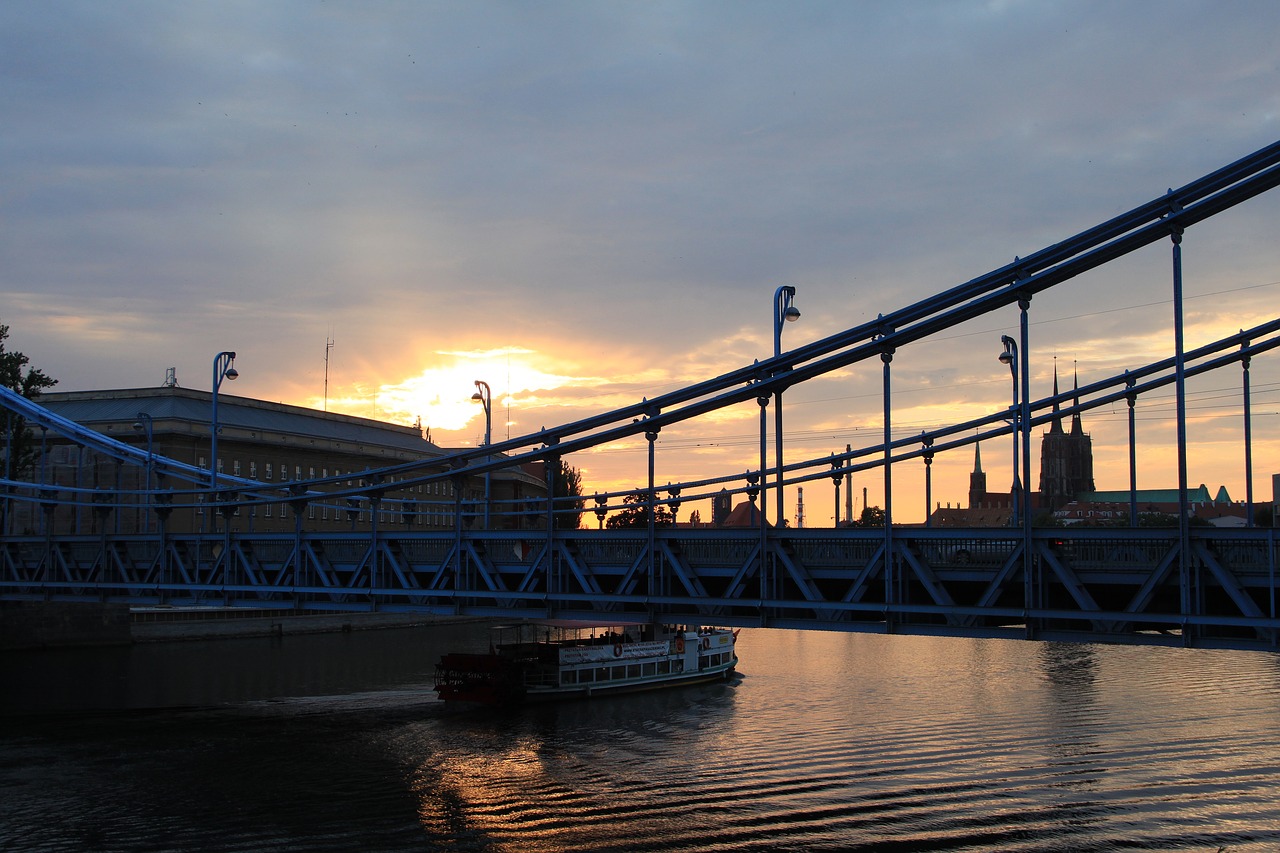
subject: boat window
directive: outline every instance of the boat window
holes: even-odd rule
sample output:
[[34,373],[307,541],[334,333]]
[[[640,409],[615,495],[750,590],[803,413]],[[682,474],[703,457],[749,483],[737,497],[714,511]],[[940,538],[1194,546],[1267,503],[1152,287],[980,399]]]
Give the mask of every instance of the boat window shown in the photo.
[[579,683],[591,683],[594,679],[594,670],[588,669],[584,669],[577,673]]
[[616,679],[622,679],[626,677],[626,666],[616,666],[612,668],[611,678]]
[[670,660],[662,660],[657,663],[657,674],[669,674],[671,670]]
[[627,666],[627,672],[626,674],[628,678],[638,678],[641,674],[641,667],[637,664],[631,664]]
[[652,662],[647,662],[642,665],[642,675],[648,677],[654,676],[656,673],[656,664]]

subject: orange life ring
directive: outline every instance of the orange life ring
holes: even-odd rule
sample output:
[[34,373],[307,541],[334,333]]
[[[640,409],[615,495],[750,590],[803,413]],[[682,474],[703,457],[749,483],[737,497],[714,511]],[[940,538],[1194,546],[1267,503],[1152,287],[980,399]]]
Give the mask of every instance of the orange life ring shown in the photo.
[[676,639],[675,644],[676,654],[683,654],[685,649],[685,642],[683,636],[678,636]]
[[613,649],[613,653],[614,657],[621,657],[622,653],[622,644],[619,643],[614,645]]

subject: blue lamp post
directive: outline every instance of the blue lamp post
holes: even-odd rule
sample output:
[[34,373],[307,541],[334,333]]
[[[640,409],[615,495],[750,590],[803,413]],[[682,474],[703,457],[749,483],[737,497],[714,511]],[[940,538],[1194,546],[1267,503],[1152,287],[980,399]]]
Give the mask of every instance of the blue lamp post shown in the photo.
[[1018,350],[1016,341],[1008,335],[1003,335],[1001,340],[1005,350],[998,357],[1000,362],[1007,365],[1011,372],[1012,380],[1011,433],[1013,440],[1013,459],[1012,511],[1011,524],[1015,526],[1019,523],[1021,488],[1018,464],[1019,414],[1018,370],[1017,361]]
[[[485,434],[485,447],[489,446],[491,442],[491,392],[490,387],[485,381],[477,380],[474,383],[477,389],[471,400],[481,402],[485,416],[486,429]],[[490,524],[491,478],[491,471],[485,471],[485,497],[484,522],[485,530],[489,529]],[[486,463],[490,457],[486,456]]]
[[[795,322],[800,316],[800,311],[792,304],[796,291],[795,286],[780,286],[775,292],[773,310],[774,356],[781,356],[781,336],[785,322]],[[776,480],[777,526],[781,529],[785,524],[785,514],[783,500],[783,434],[782,391],[775,391],[775,453],[777,468]]]
[[213,362],[213,372],[211,406],[211,436],[210,481],[211,487],[216,488],[218,475],[218,456],[217,447],[220,428],[218,418],[218,397],[221,384],[224,379],[234,380],[239,376],[238,372],[234,366],[236,355],[235,351],[225,351],[217,354]]
[[[153,417],[148,413],[140,411],[137,415],[138,420],[132,425],[135,431],[144,432],[146,441],[147,455],[145,474],[145,488],[148,494],[147,503],[150,510],[151,497],[150,493],[152,486],[153,454]],[[143,530],[149,533],[150,517],[148,513]]]

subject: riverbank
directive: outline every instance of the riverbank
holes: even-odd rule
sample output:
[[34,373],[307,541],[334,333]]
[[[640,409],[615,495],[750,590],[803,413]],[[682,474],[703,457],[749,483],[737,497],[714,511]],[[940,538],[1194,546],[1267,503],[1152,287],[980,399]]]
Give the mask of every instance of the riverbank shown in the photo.
[[372,613],[350,612],[318,614],[297,614],[291,611],[270,611],[254,615],[228,615],[236,612],[224,610],[195,612],[172,619],[156,618],[155,611],[133,611],[131,625],[131,638],[134,643],[216,639],[221,638],[346,632],[411,627],[457,622],[480,621],[479,617],[447,616],[418,613]]
[[214,607],[158,607],[134,609],[122,604],[43,602],[9,602],[0,607],[0,651],[107,646],[191,640],[347,632],[411,627],[459,622],[483,621],[478,617],[395,612],[299,612],[291,609],[255,610]]

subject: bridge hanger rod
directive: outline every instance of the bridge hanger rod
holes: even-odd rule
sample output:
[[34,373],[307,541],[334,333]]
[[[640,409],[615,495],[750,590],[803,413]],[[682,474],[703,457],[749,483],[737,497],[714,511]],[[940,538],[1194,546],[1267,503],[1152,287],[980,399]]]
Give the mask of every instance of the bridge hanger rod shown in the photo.
[[[627,420],[642,419],[605,431],[611,441],[691,417],[808,379],[905,343],[1016,301],[1021,292],[1037,293],[1165,237],[1175,227],[1187,228],[1280,184],[1280,145],[1279,141],[1227,167],[1090,230],[943,293],[838,334],[689,387],[601,415],[574,422],[547,433],[561,442],[560,452],[567,452],[563,438]],[[751,389],[702,401],[713,405],[678,410],[692,413],[675,419],[664,411],[670,407],[751,382]],[[798,368],[794,365],[847,347],[862,340],[879,345],[859,347],[853,357],[848,350],[836,360],[824,359]],[[900,333],[902,322],[933,317],[935,322],[910,327],[919,331],[909,336]],[[509,449],[525,448],[534,435],[511,441]],[[503,452],[503,444],[495,444],[492,451]],[[574,440],[575,450],[584,446]]]
[[[851,452],[819,457],[785,466],[784,471],[800,471],[821,466],[823,470],[785,479],[785,485],[802,485],[809,482],[826,480],[833,477],[883,468],[883,444],[865,446]],[[1056,418],[1091,410],[1125,399],[1131,394],[1139,394],[1173,384],[1177,380],[1173,374],[1166,374],[1112,393],[1065,408],[1056,413],[1041,414],[1031,419],[1030,427],[1042,426]],[[891,465],[919,458],[930,452],[938,454],[970,446],[975,443],[1009,435],[1011,426],[1003,426],[974,435],[924,446],[890,457]],[[1280,336],[1251,346],[1245,351],[1225,354],[1209,362],[1186,368],[1185,375],[1189,377],[1213,371],[1247,357],[1280,348]],[[1004,413],[996,413],[955,427],[896,440],[890,443],[890,449],[921,444],[922,438],[942,434],[953,434],[961,428],[973,429],[1002,419]],[[1035,405],[1040,407],[1072,394],[1067,393],[1037,401]],[[833,458],[853,463],[831,468]],[[857,463],[851,461],[863,457],[870,457],[866,462]],[[692,500],[711,495],[692,495],[687,499]],[[685,489],[687,484],[675,484]],[[1124,381],[1123,374],[1118,379]]]
[[[807,371],[793,366],[867,340],[885,341],[904,323],[936,315],[945,318],[938,328],[1017,300],[1017,292],[1033,286],[1039,291],[1166,236],[1172,227],[1187,227],[1280,185],[1280,145],[1279,141],[1214,172],[1081,233],[944,292],[845,331],[690,386],[634,404],[537,433],[450,455],[455,468],[476,472],[500,468],[514,459],[538,459],[550,452],[561,454],[630,436],[754,397],[757,391],[768,393],[866,357],[864,353],[834,365],[825,360]],[[666,410],[750,382],[752,390],[709,399],[710,407],[696,407],[683,417],[668,417]],[[972,313],[959,314],[943,311],[994,291],[1003,295],[999,302],[984,302]],[[541,441],[546,448],[474,465],[488,455],[521,450]],[[379,470],[392,474],[420,469],[421,463],[408,463]],[[1052,278],[1044,275],[1055,269],[1060,271]],[[582,435],[566,445],[566,437]],[[1086,258],[1066,267],[1068,260]],[[894,342],[915,340],[898,336]],[[883,346],[870,351],[878,355]]]
[[[1032,429],[1060,418],[1087,411],[1173,384],[1176,378],[1170,371],[1174,369],[1174,359],[1168,358],[1137,369],[1101,380],[1075,390],[1045,397],[1030,404],[1032,411],[1042,411],[1030,419],[1029,425]],[[890,443],[890,448],[911,447],[932,439],[932,444],[892,457],[894,463],[919,457],[930,451],[937,453],[960,448],[992,438],[1009,435],[1011,427],[1004,425],[977,435],[941,443],[936,439],[967,432],[1005,420],[1008,411],[1000,411],[968,421],[896,440]],[[1280,335],[1263,341],[1251,341],[1249,345],[1196,364],[1185,365],[1185,375],[1189,377],[1203,374],[1280,347]],[[1187,362],[1199,360],[1250,338],[1280,331],[1280,318],[1201,347],[1185,355]],[[829,466],[834,461],[848,461],[865,456],[883,454],[884,447],[882,443],[863,447],[850,452],[827,455],[785,466],[783,471],[800,470],[818,465]],[[835,468],[801,479],[787,480],[788,483],[825,478],[835,474],[882,467],[883,458],[865,464]],[[1114,388],[1111,392],[1052,412],[1043,411],[1054,405]],[[1153,377],[1141,382],[1128,383],[1144,377]]]
[[[451,465],[455,474],[481,472],[509,466],[513,461],[539,459],[583,449],[698,416],[818,376],[1016,301],[1022,293],[1038,292],[1165,236],[1174,227],[1185,228],[1280,184],[1280,145],[1279,141],[1177,190],[1069,239],[899,311],[764,361],[653,399],[555,428],[434,460],[390,466],[367,474],[392,475],[419,471],[425,466]],[[133,458],[142,452],[125,444],[109,450],[101,435],[86,436],[82,427],[60,425],[59,431],[118,458]],[[745,383],[751,385],[671,412],[662,409]],[[790,366],[865,340],[864,345],[798,368]],[[228,490],[263,488],[265,484],[222,476],[220,480],[232,482]],[[543,448],[484,462],[482,458],[528,447],[542,441]],[[448,474],[436,473],[401,481],[398,486],[441,479]],[[29,417],[50,425],[62,420],[42,409]],[[910,328],[910,334],[897,327],[902,321],[933,317]],[[190,477],[200,469],[175,463],[174,472]],[[1082,250],[1127,232],[1127,236],[1082,254]],[[585,434],[565,444],[564,436]],[[592,433],[622,420],[624,424]],[[0,400],[14,407],[6,394]],[[1027,276],[1028,269],[1042,270]]]

